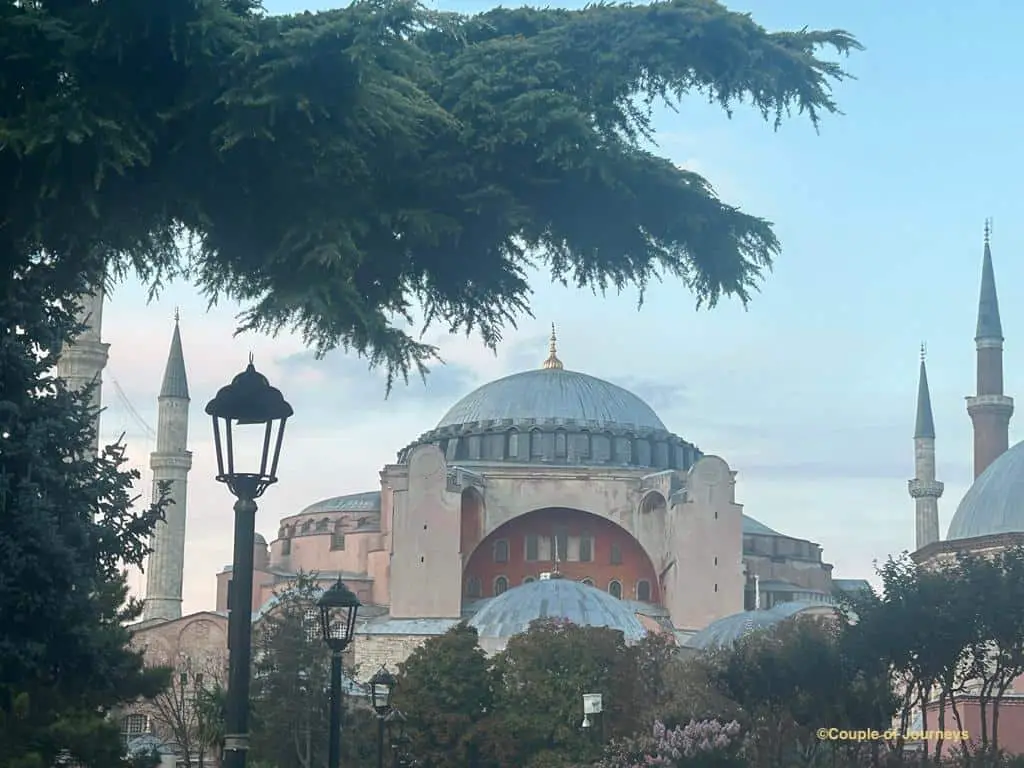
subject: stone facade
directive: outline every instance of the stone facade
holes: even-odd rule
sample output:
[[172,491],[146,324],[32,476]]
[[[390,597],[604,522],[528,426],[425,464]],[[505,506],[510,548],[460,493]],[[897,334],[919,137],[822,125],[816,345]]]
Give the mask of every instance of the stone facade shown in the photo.
[[380,666],[386,666],[393,671],[431,636],[423,635],[359,634],[353,644],[355,678],[362,680],[368,679]]

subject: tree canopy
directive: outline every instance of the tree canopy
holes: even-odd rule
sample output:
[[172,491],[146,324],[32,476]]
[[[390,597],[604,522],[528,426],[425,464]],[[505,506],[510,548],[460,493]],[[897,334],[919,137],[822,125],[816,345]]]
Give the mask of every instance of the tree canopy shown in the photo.
[[847,76],[838,63],[817,57],[822,46],[844,54],[861,46],[842,30],[773,32],[711,0],[670,0],[643,5],[596,4],[580,10],[501,8],[474,15],[435,12],[412,0],[357,0],[341,10],[268,17],[250,0],[168,0],[158,3],[25,2],[0,4],[0,149],[0,262],[20,268],[46,254],[53,263],[95,281],[104,267],[114,275],[134,269],[155,288],[171,276],[188,275],[212,300],[227,297],[244,303],[240,329],[297,330],[320,352],[342,345],[386,367],[390,377],[423,368],[437,353],[411,332],[411,313],[496,344],[503,329],[529,310],[528,268],[541,265],[555,281],[598,290],[643,287],[665,275],[681,280],[705,306],[732,295],[745,303],[781,248],[769,223],[719,199],[708,181],[653,152],[652,108],[697,95],[729,109],[746,102],[776,126],[794,110],[813,122],[838,109],[830,87]]

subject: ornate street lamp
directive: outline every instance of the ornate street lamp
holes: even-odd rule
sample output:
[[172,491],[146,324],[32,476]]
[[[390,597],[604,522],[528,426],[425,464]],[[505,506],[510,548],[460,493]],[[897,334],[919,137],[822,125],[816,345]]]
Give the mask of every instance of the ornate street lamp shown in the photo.
[[340,758],[341,684],[342,680],[342,654],[352,641],[357,613],[361,604],[357,597],[340,579],[323,594],[318,602],[319,614],[322,638],[332,652],[331,667],[329,744],[328,768],[339,768]]
[[368,682],[372,706],[378,717],[378,768],[384,768],[384,747],[385,721],[392,710],[391,700],[396,681],[395,677],[384,666],[379,669]]
[[[248,725],[251,654],[251,617],[256,501],[269,486],[277,482],[276,476],[286,420],[293,415],[293,409],[284,399],[280,391],[270,385],[267,379],[256,371],[250,354],[248,367],[206,405],[205,412],[212,417],[218,470],[217,480],[224,483],[236,498],[234,530],[232,578],[229,584],[229,671],[224,740],[224,768],[245,768],[249,744]],[[247,438],[255,429],[262,432]],[[241,448],[243,456],[236,455]]]

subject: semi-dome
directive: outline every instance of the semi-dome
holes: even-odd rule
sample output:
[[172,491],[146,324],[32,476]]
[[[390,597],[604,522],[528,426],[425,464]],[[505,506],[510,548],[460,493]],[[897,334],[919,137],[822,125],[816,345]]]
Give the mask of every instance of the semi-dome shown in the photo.
[[707,650],[730,647],[742,638],[754,632],[766,630],[802,612],[815,609],[820,610],[827,607],[824,603],[801,601],[779,603],[771,609],[745,611],[724,617],[713,622],[686,641],[686,647],[698,650]]
[[965,539],[995,534],[1024,532],[1024,441],[1012,447],[993,462],[986,469],[974,482],[961,501],[948,529],[947,539]]
[[629,425],[641,429],[667,431],[666,427],[649,405],[628,390],[593,376],[563,369],[552,368],[525,371],[502,378],[484,385],[467,395],[455,404],[438,423],[438,428],[489,421],[519,424],[535,421],[550,421],[596,427]]
[[526,631],[534,620],[547,618],[564,619],[581,626],[606,627],[622,631],[628,643],[641,640],[647,632],[628,604],[594,587],[571,580],[555,578],[537,581],[513,588],[487,602],[468,623],[476,628],[481,638],[505,639]]

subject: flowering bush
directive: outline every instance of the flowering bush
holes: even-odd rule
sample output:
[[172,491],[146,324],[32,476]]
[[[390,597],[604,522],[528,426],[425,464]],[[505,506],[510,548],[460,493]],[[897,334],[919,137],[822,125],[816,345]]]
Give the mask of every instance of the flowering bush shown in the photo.
[[598,768],[728,768],[745,765],[740,756],[745,743],[739,723],[735,721],[724,724],[716,720],[691,721],[684,726],[669,729],[660,721],[655,723],[651,733],[612,742],[609,746],[603,759],[598,764]]

